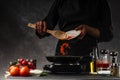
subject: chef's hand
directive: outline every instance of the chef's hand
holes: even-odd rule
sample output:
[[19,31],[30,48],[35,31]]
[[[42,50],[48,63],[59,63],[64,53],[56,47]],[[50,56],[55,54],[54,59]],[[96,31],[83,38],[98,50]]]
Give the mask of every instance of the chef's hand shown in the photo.
[[78,31],[79,29],[81,33],[80,34],[78,37],[78,39],[83,39],[86,34],[86,29],[87,25],[83,24],[80,25],[74,29]]
[[41,33],[46,33],[47,29],[46,22],[44,21],[38,21],[36,24],[36,28],[37,32],[43,34]]
[[80,25],[76,28],[74,29],[78,30],[82,31],[81,32],[79,36],[78,37],[79,39],[83,39],[86,34],[87,34],[96,38],[97,40],[100,36],[100,30],[98,29],[85,24],[82,24]]

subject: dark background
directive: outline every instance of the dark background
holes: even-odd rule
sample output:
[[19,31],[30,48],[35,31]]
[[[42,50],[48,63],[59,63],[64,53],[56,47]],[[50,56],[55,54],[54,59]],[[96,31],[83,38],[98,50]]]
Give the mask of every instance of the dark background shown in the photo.
[[[24,58],[30,58],[37,59],[37,68],[41,70],[44,65],[45,64],[49,62],[45,59],[46,54],[47,55],[54,55],[55,48],[57,40],[57,39],[51,36],[41,39],[38,38],[35,34],[35,30],[27,27],[27,23],[30,22],[34,23],[35,22],[44,18],[47,14],[50,8],[50,7],[54,0],[3,0],[0,7],[0,76],[2,76],[8,68],[10,60],[11,61],[15,61],[19,58],[23,57]],[[114,37],[112,41],[103,43],[100,43],[99,46],[100,49],[109,49],[115,51],[120,51],[120,11],[120,0],[109,0],[109,2],[112,14],[113,29]]]

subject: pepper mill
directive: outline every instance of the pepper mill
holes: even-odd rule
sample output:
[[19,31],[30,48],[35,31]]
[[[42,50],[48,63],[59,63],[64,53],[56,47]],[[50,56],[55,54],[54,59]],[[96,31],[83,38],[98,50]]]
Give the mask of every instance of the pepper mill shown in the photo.
[[117,65],[117,60],[118,52],[111,51],[110,54],[112,62],[112,63],[116,63]]
[[112,72],[110,73],[112,77],[113,76],[117,76],[118,64],[117,60],[118,52],[111,51],[110,54],[112,62],[110,71]]

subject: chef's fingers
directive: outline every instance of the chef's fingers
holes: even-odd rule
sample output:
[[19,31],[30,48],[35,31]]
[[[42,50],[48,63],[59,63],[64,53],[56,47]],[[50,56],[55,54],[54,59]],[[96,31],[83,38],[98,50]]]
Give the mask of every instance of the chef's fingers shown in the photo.
[[83,28],[79,31],[81,32],[79,36],[78,35],[78,39],[83,39],[86,34],[85,28]]
[[36,29],[38,29],[39,22],[36,22]]
[[46,22],[44,20],[43,22],[43,32],[46,32],[47,30]]
[[36,29],[39,33],[40,32],[39,29],[39,24],[40,26],[39,22],[39,20],[36,24]]
[[42,21],[38,21],[36,24],[36,29],[40,34],[42,31],[42,25],[43,27]]
[[80,30],[84,28],[82,27],[84,26],[80,25],[76,27],[75,30]]
[[43,32],[43,22],[41,21],[38,23],[40,24],[39,27],[39,31],[42,32]]
[[82,31],[78,37],[78,39],[83,39],[85,35],[84,31],[83,33]]

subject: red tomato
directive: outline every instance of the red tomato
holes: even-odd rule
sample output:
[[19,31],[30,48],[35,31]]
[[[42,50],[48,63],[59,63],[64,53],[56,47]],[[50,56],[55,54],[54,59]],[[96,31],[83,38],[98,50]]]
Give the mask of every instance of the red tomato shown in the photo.
[[26,59],[22,58],[21,58],[18,60],[21,64],[22,62],[23,61]]
[[13,76],[19,76],[20,69],[16,66],[11,66],[9,69],[10,75]]
[[29,70],[28,66],[24,66],[20,68],[20,76],[29,76],[30,68]]
[[28,67],[31,68],[33,67],[31,66],[35,65],[31,62],[28,62]]
[[21,65],[22,64],[18,63],[14,66],[20,67]]
[[16,67],[12,65],[12,67],[11,65],[8,69],[9,73],[10,71],[13,67]]
[[27,65],[29,63],[25,60],[24,60],[20,63],[23,65]]

